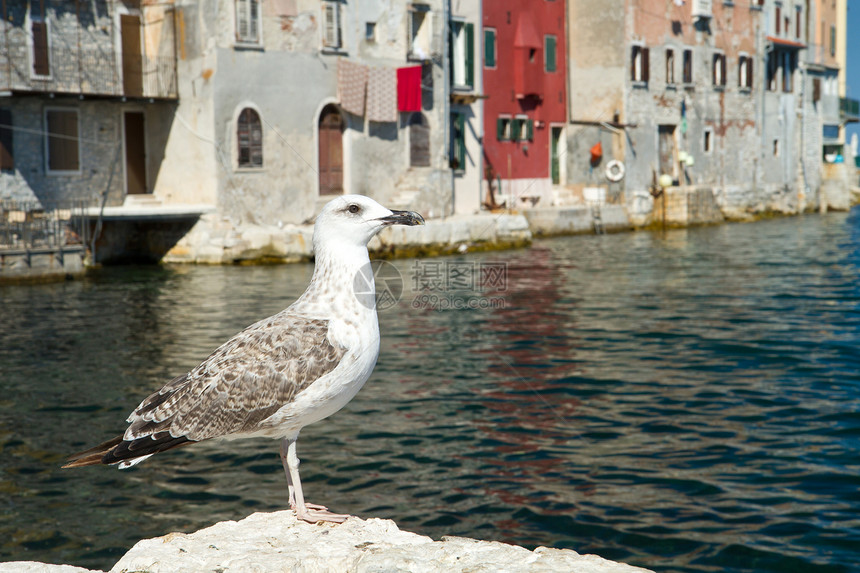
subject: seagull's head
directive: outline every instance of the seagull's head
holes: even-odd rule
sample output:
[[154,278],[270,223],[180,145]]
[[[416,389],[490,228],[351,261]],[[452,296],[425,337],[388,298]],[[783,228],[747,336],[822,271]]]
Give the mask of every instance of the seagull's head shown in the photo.
[[369,241],[385,227],[393,225],[423,225],[425,221],[421,215],[415,212],[391,210],[381,205],[369,197],[358,195],[343,195],[326,204],[316,219],[314,230],[314,244],[316,249],[327,243],[345,244],[366,247]]

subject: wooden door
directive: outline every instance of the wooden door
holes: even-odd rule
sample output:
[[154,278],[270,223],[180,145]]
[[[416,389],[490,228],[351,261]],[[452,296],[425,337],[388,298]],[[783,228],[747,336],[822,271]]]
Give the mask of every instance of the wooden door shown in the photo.
[[141,40],[140,17],[136,15],[124,15],[120,17],[121,28],[122,56],[123,90],[124,95],[131,97],[141,97],[143,94]]
[[327,106],[319,117],[319,191],[321,195],[343,194],[343,118],[337,109],[332,106]]
[[140,112],[124,112],[125,142],[126,184],[127,195],[147,193],[146,168],[146,148],[144,114]]
[[676,174],[675,169],[675,125],[659,125],[658,130],[658,147],[660,166],[660,174],[666,174],[670,175],[674,178]]

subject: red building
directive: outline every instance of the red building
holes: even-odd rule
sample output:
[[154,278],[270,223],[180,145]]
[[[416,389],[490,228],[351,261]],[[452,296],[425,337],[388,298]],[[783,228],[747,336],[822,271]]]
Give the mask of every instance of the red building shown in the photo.
[[553,185],[562,184],[562,152],[566,119],[566,77],[565,2],[560,0],[483,0],[483,91],[488,96],[484,104],[484,132],[485,174],[496,194],[518,197],[541,197],[541,204],[549,204]]

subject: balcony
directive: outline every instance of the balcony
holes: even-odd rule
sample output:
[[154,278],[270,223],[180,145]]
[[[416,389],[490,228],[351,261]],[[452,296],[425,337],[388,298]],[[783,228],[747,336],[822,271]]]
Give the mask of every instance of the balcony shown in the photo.
[[848,98],[840,98],[840,115],[843,122],[846,123],[856,122],[860,121],[860,101]]
[[29,52],[19,50],[9,54],[5,62],[0,56],[0,91],[19,93],[44,93],[102,97],[113,97],[174,100],[178,99],[175,56],[123,55],[112,50],[69,50],[66,46],[56,45],[49,50],[48,73],[43,75],[35,75]]

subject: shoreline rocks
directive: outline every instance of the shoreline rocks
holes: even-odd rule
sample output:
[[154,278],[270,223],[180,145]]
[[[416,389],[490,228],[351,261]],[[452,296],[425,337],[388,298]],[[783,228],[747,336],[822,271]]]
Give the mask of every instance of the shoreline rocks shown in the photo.
[[[351,518],[341,525],[325,524],[313,525],[298,521],[291,510],[271,513],[256,513],[240,521],[224,521],[190,534],[174,533],[138,542],[111,568],[111,573],[127,573],[143,571],[154,573],[195,573],[205,571],[229,573],[289,571],[307,573],[335,572],[340,573],[399,572],[405,573],[458,572],[482,573],[499,572],[645,573],[649,570],[607,560],[595,555],[581,555],[571,550],[540,547],[532,551],[515,545],[457,537],[443,537],[440,541],[402,530],[391,520]],[[64,565],[50,565],[32,562],[0,563],[0,573],[86,573],[90,570]]]

